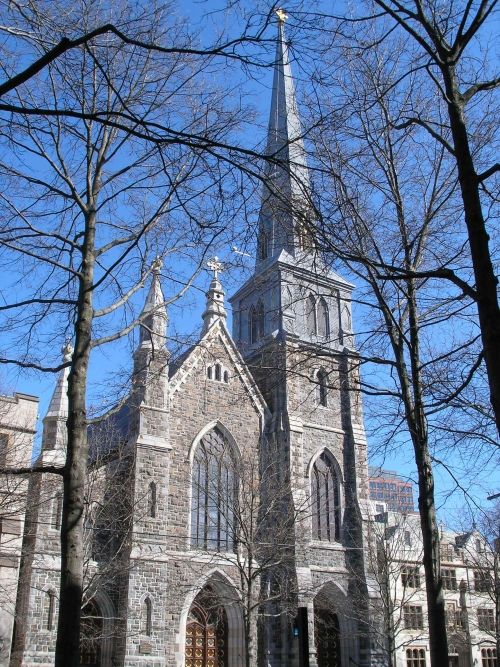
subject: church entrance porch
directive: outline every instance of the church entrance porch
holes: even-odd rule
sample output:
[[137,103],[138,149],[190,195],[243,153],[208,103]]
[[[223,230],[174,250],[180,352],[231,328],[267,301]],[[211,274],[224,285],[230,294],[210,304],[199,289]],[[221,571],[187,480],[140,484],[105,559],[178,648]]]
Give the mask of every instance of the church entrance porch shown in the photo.
[[196,597],[190,609],[187,621],[186,630],[185,655],[185,667],[229,667],[228,660],[228,625],[226,613],[218,597],[210,586],[206,586]]

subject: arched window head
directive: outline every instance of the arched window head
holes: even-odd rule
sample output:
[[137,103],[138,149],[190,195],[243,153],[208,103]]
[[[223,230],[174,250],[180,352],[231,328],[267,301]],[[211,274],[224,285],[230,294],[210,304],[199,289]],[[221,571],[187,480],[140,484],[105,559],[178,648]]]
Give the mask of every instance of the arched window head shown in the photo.
[[332,542],[340,540],[340,521],[341,517],[340,498],[340,488],[339,481],[332,458],[327,452],[323,452],[314,463],[311,478],[312,524],[312,535],[313,539]]
[[329,326],[329,313],[327,304],[325,299],[321,297],[318,303],[317,314],[317,332],[319,337],[324,338],[329,338],[330,333]]
[[306,321],[307,333],[311,336],[317,335],[317,322],[316,305],[316,301],[313,295],[309,295],[306,301]]
[[227,552],[234,549],[234,517],[237,495],[237,477],[235,473],[233,454],[227,438],[216,428],[207,433],[201,440],[197,447],[193,463],[192,476],[191,539],[192,546],[204,549]]
[[149,517],[155,518],[157,511],[157,487],[154,481],[149,484],[148,497],[148,513]]
[[328,403],[328,375],[324,369],[320,369],[317,373],[316,378],[318,386],[318,402],[320,406],[326,407]]
[[215,366],[215,380],[217,381],[221,381],[221,372],[222,374],[221,364],[217,363]]
[[152,602],[150,597],[146,597],[143,604],[142,633],[148,636],[152,636]]

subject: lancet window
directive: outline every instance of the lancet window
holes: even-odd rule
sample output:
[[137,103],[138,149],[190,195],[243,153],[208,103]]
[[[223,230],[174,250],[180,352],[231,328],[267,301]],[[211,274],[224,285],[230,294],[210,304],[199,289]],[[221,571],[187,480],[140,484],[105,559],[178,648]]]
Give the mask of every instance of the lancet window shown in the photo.
[[157,485],[152,481],[149,485],[148,496],[148,513],[150,517],[155,518],[157,511]]
[[216,427],[203,437],[197,447],[193,463],[192,476],[191,540],[192,546],[208,550],[227,551],[232,551],[234,544],[234,514],[237,495],[237,478],[234,471],[234,461],[231,447],[227,440]]
[[328,377],[326,372],[324,369],[320,369],[317,373],[316,378],[318,386],[318,404],[321,406],[326,407],[328,403],[328,383],[327,385]]
[[307,333],[313,336],[317,334],[317,329],[316,306],[316,300],[313,295],[309,295],[306,302],[306,319]]
[[257,342],[264,336],[264,307],[263,302],[259,300],[256,306],[251,306],[249,313],[249,334],[250,342],[253,344]]
[[261,229],[259,234],[258,243],[258,258],[264,260],[269,256],[269,237],[265,230]]
[[312,512],[312,535],[313,539],[332,542],[340,540],[341,511],[340,504],[340,487],[338,477],[333,459],[327,452],[323,452],[314,463],[311,480]]
[[151,636],[152,632],[152,602],[150,597],[146,597],[143,604],[143,619],[142,624],[143,628],[143,633],[148,636]]
[[327,304],[324,298],[321,296],[317,305],[317,333],[319,337],[324,338],[328,338],[330,334],[329,319],[329,313]]

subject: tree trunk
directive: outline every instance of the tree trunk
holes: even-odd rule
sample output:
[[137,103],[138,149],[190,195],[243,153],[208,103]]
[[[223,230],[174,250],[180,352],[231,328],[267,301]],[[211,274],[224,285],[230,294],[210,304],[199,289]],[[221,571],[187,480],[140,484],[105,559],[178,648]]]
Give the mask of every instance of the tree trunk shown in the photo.
[[498,280],[495,275],[489,247],[489,236],[487,232],[480,199],[478,178],[475,170],[463,114],[463,103],[459,90],[454,66],[445,64],[441,68],[445,85],[449,118],[462,197],[466,224],[477,293],[477,304],[483,350],[490,390],[490,398],[498,428],[500,433],[500,357],[498,353],[500,346],[500,312],[497,295]]
[[[417,301],[414,280],[410,278],[406,283],[409,320],[409,353],[411,369],[411,377],[409,376],[401,336],[393,325],[391,312],[375,279],[371,283],[376,295],[384,317],[394,353],[406,418],[413,446],[418,473],[419,495],[419,510],[423,547],[423,561],[425,573],[429,629],[429,642],[432,667],[441,667],[448,664],[448,651],[444,600],[440,568],[439,536],[434,497],[434,481],[428,441],[428,431],[423,400],[420,368],[419,331]],[[411,268],[407,260],[407,269]]]
[[411,427],[411,433],[418,473],[420,522],[423,542],[423,560],[426,584],[431,662],[432,667],[440,667],[448,664],[448,651],[445,609],[440,566],[440,553],[439,530],[437,522],[434,495],[434,480],[428,440],[428,428],[422,392],[422,386],[420,370],[420,356],[418,315],[415,283],[412,279],[407,282],[410,344],[411,381],[413,398],[411,414],[407,414],[408,423]]
[[96,213],[92,206],[85,220],[85,234],[82,252],[83,257],[79,280],[79,292],[75,331],[75,347],[71,370],[68,379],[68,417],[67,426],[68,432],[67,455],[64,473],[63,506],[61,532],[61,569],[58,623],[55,659],[55,667],[78,667],[80,660],[80,624],[83,584],[84,549],[83,542],[84,498],[88,450],[86,408],[86,384],[90,351],[93,309],[93,294],[92,290],[95,259],[94,252]]

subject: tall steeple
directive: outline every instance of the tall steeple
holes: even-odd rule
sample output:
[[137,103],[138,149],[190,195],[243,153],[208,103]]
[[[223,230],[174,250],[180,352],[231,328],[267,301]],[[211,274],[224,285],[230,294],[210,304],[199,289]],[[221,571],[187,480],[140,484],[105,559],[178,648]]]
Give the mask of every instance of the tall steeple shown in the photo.
[[310,195],[310,181],[302,130],[297,104],[290,62],[290,55],[285,35],[285,12],[279,8],[276,12],[278,19],[278,33],[266,153],[269,159],[265,172],[266,184],[263,189],[262,205],[259,220],[259,232],[257,262],[257,267],[264,261],[277,256],[284,250],[294,257],[297,250],[305,245],[304,240],[306,229],[303,221],[308,218],[308,199]]
[[311,181],[291,68],[290,53],[285,34],[285,12],[277,9],[278,31],[267,145],[267,162],[260,214],[255,272],[230,299],[233,309],[233,335],[245,357],[253,354],[274,339],[294,339],[297,343],[339,350],[345,345],[352,347],[350,295],[353,286],[326,266],[315,250],[314,235],[315,218],[311,200]]

